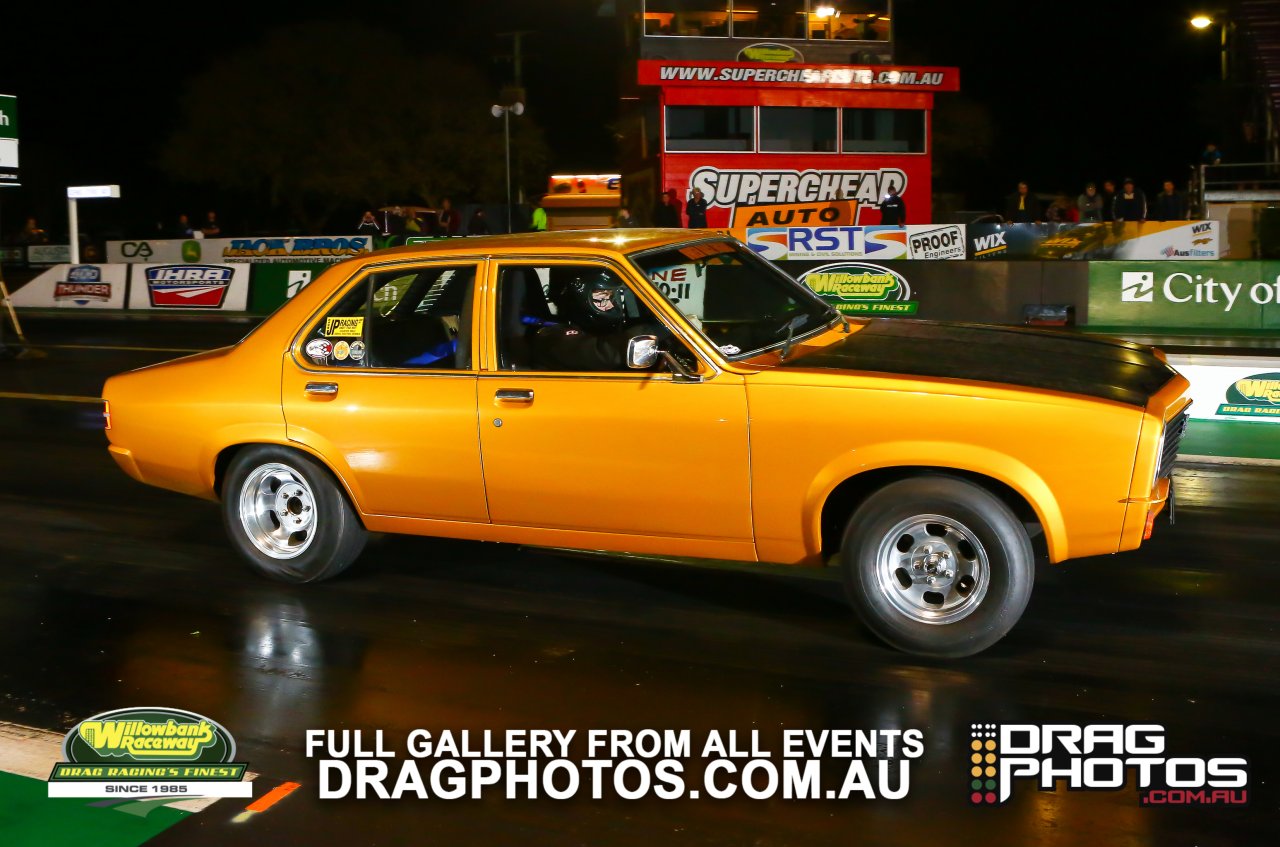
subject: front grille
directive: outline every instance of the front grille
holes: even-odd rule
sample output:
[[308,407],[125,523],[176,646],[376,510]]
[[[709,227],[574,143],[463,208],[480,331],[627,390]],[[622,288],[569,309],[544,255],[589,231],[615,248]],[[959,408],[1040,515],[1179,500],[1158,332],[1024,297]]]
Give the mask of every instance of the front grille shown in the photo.
[[1178,455],[1180,443],[1185,433],[1189,418],[1189,404],[1179,414],[1169,421],[1166,427],[1163,450],[1160,458],[1157,479],[1168,478],[1171,474]]

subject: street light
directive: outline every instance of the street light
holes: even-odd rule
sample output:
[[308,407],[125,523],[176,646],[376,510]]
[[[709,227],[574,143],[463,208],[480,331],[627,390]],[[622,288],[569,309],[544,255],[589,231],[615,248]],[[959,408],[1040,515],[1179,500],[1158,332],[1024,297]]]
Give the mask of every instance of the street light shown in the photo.
[[[1195,29],[1202,32],[1207,30],[1220,23],[1220,68],[1222,81],[1226,81],[1229,77],[1229,31],[1232,23],[1225,17],[1225,13],[1220,10],[1214,14],[1198,13],[1189,20],[1190,25]],[[1221,20],[1214,19],[1217,14],[1222,14]]]
[[504,121],[504,131],[506,174],[507,211],[508,229],[509,234],[513,232],[512,213],[511,171],[510,156],[510,142],[509,119],[511,114],[519,116],[524,112],[524,105],[520,102],[516,102],[506,106],[496,105],[491,106],[491,113],[495,118],[502,117]]

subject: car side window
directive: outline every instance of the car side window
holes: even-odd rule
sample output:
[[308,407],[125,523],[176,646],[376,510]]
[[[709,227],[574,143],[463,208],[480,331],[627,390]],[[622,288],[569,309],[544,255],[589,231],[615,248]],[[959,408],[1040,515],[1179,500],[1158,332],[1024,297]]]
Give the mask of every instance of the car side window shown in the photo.
[[497,292],[497,333],[499,368],[504,370],[633,372],[625,364],[629,339],[644,335],[658,335],[662,349],[669,349],[696,366],[696,360],[614,270],[598,265],[512,265],[500,268]]
[[372,292],[368,346],[369,366],[374,368],[467,370],[471,368],[471,309],[477,268],[473,265],[431,265],[407,270],[388,271],[371,277]]
[[304,345],[304,356],[314,364],[331,367],[443,370],[466,370],[471,368],[471,344],[470,317],[476,271],[475,265],[433,265],[416,268],[403,268],[372,274],[344,295],[313,328]]
[[370,280],[367,279],[346,293],[311,330],[303,346],[303,354],[309,363],[320,366],[346,368],[367,368],[366,316],[368,311]]

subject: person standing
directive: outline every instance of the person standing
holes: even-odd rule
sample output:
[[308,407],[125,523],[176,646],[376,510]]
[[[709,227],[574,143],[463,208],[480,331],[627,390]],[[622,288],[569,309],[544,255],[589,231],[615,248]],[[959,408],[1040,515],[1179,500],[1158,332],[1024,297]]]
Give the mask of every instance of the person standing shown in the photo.
[[1103,198],[1099,193],[1095,183],[1089,182],[1086,186],[1084,192],[1079,195],[1076,203],[1080,222],[1101,222],[1103,218]]
[[686,211],[688,222],[688,228],[707,228],[707,202],[701,189],[694,188],[686,206]]
[[1006,208],[1004,216],[1008,222],[1018,223],[1031,223],[1040,221],[1040,212],[1036,198],[1029,190],[1028,182],[1020,181],[1015,192],[1006,198]]
[[372,211],[366,211],[363,215],[361,220],[357,228],[357,234],[371,237],[375,237],[381,234],[381,230],[374,214]]
[[655,226],[665,228],[679,228],[681,224],[679,211],[678,207],[674,204],[675,196],[674,190],[669,190],[662,195],[662,201],[654,211],[653,217]]
[[218,220],[216,211],[210,210],[206,212],[206,219],[201,228],[201,232],[205,238],[217,238],[222,236],[222,229]]
[[1176,190],[1173,180],[1164,180],[1162,189],[1152,204],[1151,219],[1157,221],[1182,221],[1189,219],[1187,198]]
[[903,226],[906,222],[906,213],[905,202],[900,196],[896,187],[890,186],[880,204],[881,220],[881,225]]
[[541,196],[533,199],[533,204],[534,208],[531,216],[530,231],[535,232],[546,232],[548,227],[547,215],[543,205],[543,199]]
[[178,215],[173,232],[174,237],[179,238],[190,238],[194,236],[194,231],[190,223],[188,215],[184,213]]
[[1141,222],[1147,219],[1148,209],[1145,194],[1136,185],[1132,178],[1126,178],[1123,183],[1122,192],[1115,197],[1113,208],[1113,219],[1117,222]]
[[1102,220],[1105,222],[1110,222],[1114,220],[1114,205],[1116,194],[1116,186],[1113,180],[1108,179],[1103,181],[1102,188],[1100,193],[1102,198]]
[[478,207],[473,213],[468,223],[467,230],[467,235],[487,235],[491,232],[485,211],[483,207]]
[[453,208],[450,198],[446,197],[441,199],[441,208],[438,215],[437,222],[442,236],[447,237],[457,236],[459,232],[461,223],[461,217],[459,212]]
[[1201,155],[1201,163],[1207,166],[1214,166],[1222,164],[1222,154],[1215,142],[1208,142],[1205,148]]
[[638,223],[626,206],[620,206],[614,222],[614,228],[633,228],[638,227]]

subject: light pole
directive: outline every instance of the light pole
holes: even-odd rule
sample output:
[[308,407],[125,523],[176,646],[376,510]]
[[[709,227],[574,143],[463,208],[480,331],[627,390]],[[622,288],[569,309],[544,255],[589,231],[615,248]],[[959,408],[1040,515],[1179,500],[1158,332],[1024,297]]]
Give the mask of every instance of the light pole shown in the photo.
[[515,102],[506,106],[496,105],[491,106],[491,113],[495,118],[502,117],[504,121],[505,163],[506,167],[507,219],[508,226],[507,230],[509,234],[513,232],[512,213],[511,169],[510,158],[510,138],[509,119],[511,114],[519,116],[524,112],[524,105],[520,102]]

